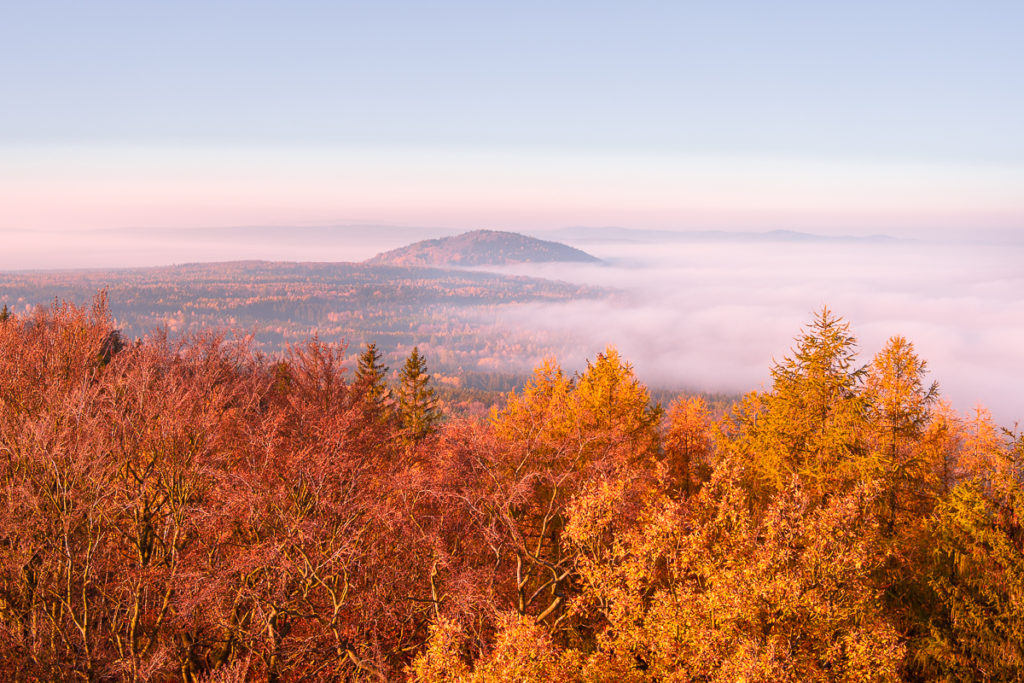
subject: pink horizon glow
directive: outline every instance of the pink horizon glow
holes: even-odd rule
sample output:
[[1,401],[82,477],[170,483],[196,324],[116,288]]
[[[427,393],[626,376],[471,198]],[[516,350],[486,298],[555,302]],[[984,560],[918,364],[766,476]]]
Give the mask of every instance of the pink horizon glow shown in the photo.
[[784,228],[826,233],[839,231],[923,233],[977,228],[1012,230],[1024,227],[1024,172],[1011,167],[949,167],[877,162],[534,154],[526,152],[462,153],[437,156],[427,151],[192,150],[138,149],[110,152],[56,149],[43,156],[15,153],[0,161],[0,229],[36,231],[143,227],[212,227],[232,225],[297,225],[360,221],[455,228],[494,227],[527,230],[579,225],[618,225],[637,228],[759,230]]

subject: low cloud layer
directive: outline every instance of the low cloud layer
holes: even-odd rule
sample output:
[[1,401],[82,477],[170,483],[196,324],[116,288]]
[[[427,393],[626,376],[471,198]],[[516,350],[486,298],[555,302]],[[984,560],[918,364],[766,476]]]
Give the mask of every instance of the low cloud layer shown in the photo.
[[615,344],[651,386],[683,387],[710,391],[746,391],[768,382],[771,363],[789,353],[794,338],[817,310],[826,305],[850,322],[859,342],[861,362],[867,364],[890,336],[903,335],[912,341],[945,395],[961,411],[981,403],[991,408],[997,420],[1008,426],[1024,418],[1024,296],[1023,248],[1018,246],[958,245],[903,242],[757,243],[651,245],[612,243],[586,245],[589,251],[607,260],[606,266],[516,266],[514,272],[609,286],[622,290],[616,299],[564,305],[517,307],[503,313],[503,323],[516,327],[536,327],[573,340],[561,359],[567,367],[578,367],[608,344]]

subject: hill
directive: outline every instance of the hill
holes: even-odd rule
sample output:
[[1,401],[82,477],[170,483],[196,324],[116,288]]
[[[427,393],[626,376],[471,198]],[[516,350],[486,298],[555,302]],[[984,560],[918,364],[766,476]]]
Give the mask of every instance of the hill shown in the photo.
[[418,266],[474,266],[545,262],[584,262],[597,263],[598,259],[582,251],[561,243],[543,240],[511,232],[483,230],[478,230],[454,236],[422,241],[403,247],[382,253],[364,262],[373,265]]

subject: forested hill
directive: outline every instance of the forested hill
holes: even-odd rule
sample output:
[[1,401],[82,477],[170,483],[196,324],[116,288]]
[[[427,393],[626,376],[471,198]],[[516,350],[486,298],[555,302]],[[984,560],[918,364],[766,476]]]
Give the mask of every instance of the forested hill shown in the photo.
[[366,261],[367,264],[382,265],[425,266],[441,266],[445,265],[468,266],[497,265],[544,262],[600,262],[597,258],[580,250],[561,243],[542,240],[516,233],[499,231],[479,230],[454,236],[421,241],[407,246],[382,253]]

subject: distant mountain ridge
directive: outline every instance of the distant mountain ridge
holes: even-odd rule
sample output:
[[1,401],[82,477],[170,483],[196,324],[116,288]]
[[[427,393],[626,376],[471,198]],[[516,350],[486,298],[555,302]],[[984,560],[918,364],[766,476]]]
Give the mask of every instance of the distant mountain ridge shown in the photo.
[[757,231],[751,230],[664,230],[627,227],[578,225],[569,227],[563,227],[544,231],[549,236],[559,240],[571,240],[575,242],[684,243],[733,242],[882,242],[893,243],[907,241],[884,234],[823,234],[782,229]]
[[611,226],[597,227],[575,226],[546,231],[546,234],[557,239],[568,239],[584,243],[592,242],[669,243],[748,242],[885,242],[890,243],[907,241],[908,240],[882,234],[862,235],[845,234],[841,235],[822,234],[780,229],[765,231],[693,230],[667,230],[626,228]]
[[417,266],[477,266],[548,262],[576,262],[597,263],[601,260],[580,250],[558,242],[543,240],[512,232],[485,230],[477,230],[458,235],[420,241],[407,246],[381,253],[363,263],[370,265]]

